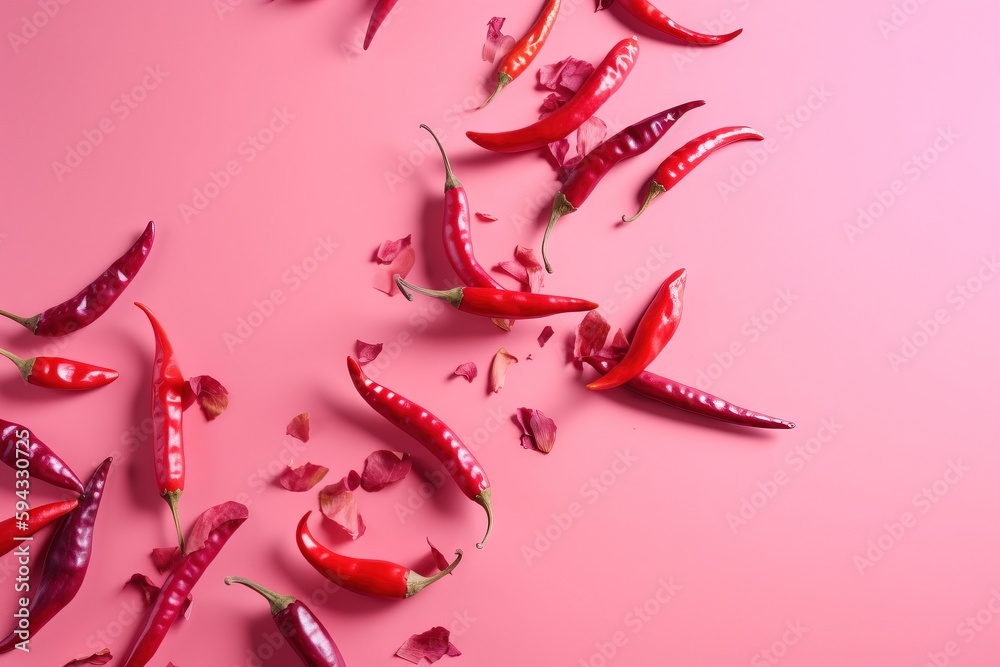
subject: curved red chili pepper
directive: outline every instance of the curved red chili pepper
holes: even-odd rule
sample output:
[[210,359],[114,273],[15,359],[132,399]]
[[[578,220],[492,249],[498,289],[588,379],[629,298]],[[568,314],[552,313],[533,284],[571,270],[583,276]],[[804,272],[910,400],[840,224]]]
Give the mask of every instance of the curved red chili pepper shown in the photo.
[[727,34],[718,36],[700,33],[680,25],[651,4],[648,0],[613,0],[619,6],[644,24],[670,36],[695,45],[704,46],[718,45],[729,41],[741,34],[742,28]]
[[686,269],[680,269],[669,276],[661,286],[653,300],[639,321],[633,341],[621,361],[606,374],[587,385],[587,389],[600,390],[615,387],[627,382],[643,371],[656,357],[674,335],[681,319],[683,304],[683,296],[686,283]]
[[239,515],[218,525],[211,531],[202,548],[187,554],[177,561],[148,610],[145,623],[135,640],[123,667],[143,667],[151,660],[172,625],[180,614],[193,588],[233,533],[241,526],[248,516],[247,508],[239,503],[231,502],[225,504],[236,506],[239,511]]
[[87,390],[104,386],[119,378],[119,373],[115,370],[58,357],[36,357],[24,359],[6,350],[0,349],[0,354],[11,360],[17,367],[25,382],[39,387],[64,390]]
[[560,6],[560,0],[548,0],[528,33],[515,43],[513,47],[501,61],[497,69],[497,87],[487,100],[480,107],[484,107],[492,101],[504,87],[522,74],[536,57],[547,39],[557,19]]
[[378,0],[373,10],[366,33],[363,44],[363,49],[367,50],[373,38],[383,22],[384,22],[399,0]]
[[78,508],[65,517],[50,540],[43,562],[37,585],[33,587],[28,608],[29,630],[18,628],[0,642],[0,654],[16,648],[19,643],[35,637],[40,629],[71,602],[82,586],[92,554],[95,523],[112,460],[108,457],[95,471],[80,497]]
[[[72,469],[46,445],[42,442],[27,428],[18,424],[0,419],[0,461],[17,470],[25,469],[32,479],[40,479],[61,488],[80,493],[84,490],[83,483]],[[27,460],[27,468],[20,468],[17,462],[22,459]]]
[[293,649],[307,667],[345,667],[346,663],[339,649],[326,629],[317,617],[305,604],[293,597],[280,595],[256,583],[240,577],[227,577],[225,581],[226,585],[238,583],[252,589],[264,597],[269,603],[273,621]]
[[154,240],[154,223],[150,221],[144,231],[131,247],[99,276],[75,296],[32,317],[25,318],[0,310],[0,314],[17,322],[37,335],[52,336],[61,336],[86,327],[108,310],[136,275],[148,256]]
[[12,517],[0,523],[0,556],[5,555],[20,545],[24,544],[29,538],[56,520],[77,508],[79,500],[67,500],[39,506],[23,512],[18,512]]
[[667,109],[642,120],[626,128],[605,141],[590,152],[571,169],[564,179],[562,188],[553,201],[552,212],[542,240],[541,253],[547,272],[553,272],[547,256],[547,244],[549,236],[557,220],[564,215],[574,212],[579,208],[609,171],[621,161],[642,154],[654,146],[685,112],[704,105],[704,101],[696,100]]
[[[791,429],[796,426],[793,422],[773,417],[735,405],[721,398],[648,371],[643,371],[622,386],[638,394],[676,408],[732,424],[751,427],[775,429]],[[607,374],[618,364],[617,360],[601,356],[589,356],[582,359],[600,373]]]
[[152,405],[154,468],[158,492],[169,505],[173,518],[180,548],[183,554],[185,548],[184,539],[179,517],[178,503],[183,492],[185,480],[185,462],[183,440],[183,397],[184,379],[175,357],[173,348],[163,327],[147,306],[135,303],[147,316],[154,332],[155,348],[152,375]]
[[639,53],[638,38],[630,37],[616,44],[574,95],[564,105],[548,116],[531,125],[516,130],[494,133],[466,132],[467,136],[475,143],[484,148],[498,152],[517,152],[540,148],[566,136],[594,114],[620,87],[633,68]]
[[297,543],[301,553],[314,568],[327,579],[348,590],[362,595],[403,599],[410,597],[452,572],[462,559],[462,550],[456,550],[456,558],[447,568],[430,577],[423,576],[406,567],[388,561],[352,558],[334,552],[317,542],[309,530],[307,522],[311,512],[307,512],[298,524],[296,534]]
[[576,298],[472,286],[458,287],[448,290],[432,290],[416,286],[404,280],[397,273],[395,281],[401,292],[408,300],[413,301],[412,292],[443,300],[463,312],[492,318],[521,319],[537,318],[562,313],[587,311],[597,309],[598,303]]
[[477,547],[482,548],[492,531],[493,517],[491,499],[491,487],[485,472],[473,454],[448,426],[427,410],[399,394],[373,381],[366,375],[357,361],[351,357],[347,357],[347,367],[354,386],[358,392],[373,409],[398,428],[416,440],[438,458],[465,495],[485,509],[488,522],[486,534]]
[[623,222],[631,222],[640,216],[657,196],[669,190],[709,156],[722,147],[741,140],[752,140],[759,141],[765,137],[752,128],[743,126],[730,126],[708,132],[690,141],[667,157],[658,167],[649,183],[647,197],[638,212],[629,218],[622,216]]

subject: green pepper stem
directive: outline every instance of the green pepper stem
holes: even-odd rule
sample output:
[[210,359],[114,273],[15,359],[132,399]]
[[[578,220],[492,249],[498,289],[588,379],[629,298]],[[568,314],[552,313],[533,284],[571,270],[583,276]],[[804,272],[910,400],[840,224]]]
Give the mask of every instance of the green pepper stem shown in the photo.
[[646,199],[637,213],[630,217],[622,216],[622,222],[628,223],[633,221],[639,217],[647,208],[652,201],[660,194],[666,192],[666,187],[654,180],[650,182],[648,193]]
[[172,513],[178,540],[178,544],[182,554],[186,554],[186,546],[179,516],[179,499],[183,492],[179,490],[171,492],[165,492],[161,495],[168,504]]
[[498,81],[496,89],[493,92],[477,109],[481,109],[488,105],[499,93],[501,90],[513,80],[509,74],[502,72],[498,72]]
[[238,583],[254,590],[264,597],[269,603],[272,616],[276,615],[285,609],[296,601],[295,597],[281,595],[254,582],[241,577],[228,577],[224,580],[227,585]]
[[29,318],[25,318],[0,309],[0,316],[8,318],[18,323],[34,333],[37,329],[39,318],[39,314]]
[[450,162],[440,141],[430,127],[425,124],[421,124],[420,127],[428,131],[431,135],[438,147],[442,157],[446,174],[445,187],[444,185],[445,192],[455,188],[462,187],[461,183],[454,175]]
[[451,573],[460,562],[464,553],[459,548],[455,552],[456,556],[455,560],[450,564],[445,569],[430,577],[424,577],[411,570],[407,573],[406,580],[406,593],[405,597],[410,597],[436,581]]
[[568,200],[561,191],[556,196],[553,202],[552,212],[548,223],[546,227],[541,245],[541,252],[546,271],[551,274],[553,271],[547,256],[547,245],[549,236],[552,231],[557,220],[564,215],[575,211],[577,209]]
[[463,287],[458,287],[448,290],[433,290],[416,286],[404,280],[399,274],[394,274],[394,280],[404,297],[409,301],[413,301],[413,295],[409,292],[415,292],[427,296],[444,300],[456,308],[460,307],[463,296]]

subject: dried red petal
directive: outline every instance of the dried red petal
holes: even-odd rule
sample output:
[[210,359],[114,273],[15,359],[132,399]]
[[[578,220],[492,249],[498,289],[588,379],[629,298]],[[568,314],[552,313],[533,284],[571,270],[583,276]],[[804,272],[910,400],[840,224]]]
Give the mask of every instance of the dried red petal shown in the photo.
[[482,55],[483,60],[492,63],[498,58],[501,58],[509,52],[517,41],[511,36],[502,34],[500,30],[505,21],[505,17],[493,17],[488,23],[488,28],[486,40],[483,46]]
[[450,565],[449,561],[430,541],[428,536],[427,540],[435,565],[439,571],[445,570]]
[[610,325],[607,321],[598,311],[594,310],[587,313],[578,327],[574,344],[574,359],[578,360],[586,356],[592,355],[602,349],[610,331]]
[[538,337],[538,342],[540,347],[544,347],[545,343],[551,338],[554,333],[554,329],[550,326],[546,325],[541,332]]
[[178,547],[169,547],[165,548],[154,548],[150,555],[153,563],[158,572],[162,573],[172,569],[175,563],[182,555]]
[[500,348],[493,358],[491,366],[489,385],[489,391],[492,393],[498,393],[504,385],[508,366],[512,363],[517,363],[518,359],[509,353],[504,348]]
[[393,297],[399,291],[393,276],[397,274],[404,278],[408,275],[415,263],[415,250],[409,246],[404,249],[388,264],[378,269],[373,279],[373,287]]
[[208,375],[194,376],[186,381],[184,389],[185,395],[194,395],[204,415],[209,421],[213,420],[225,411],[229,404],[228,391],[220,382]]
[[394,482],[401,480],[411,471],[412,463],[408,454],[386,450],[377,450],[366,458],[360,478],[360,487],[367,492],[375,492]]
[[411,234],[405,237],[394,241],[387,240],[382,242],[375,253],[374,260],[380,264],[388,264],[395,260],[402,251],[411,246]]
[[539,410],[533,410],[530,418],[529,425],[534,441],[536,448],[543,453],[549,453],[552,449],[555,443],[556,434],[557,428],[553,420],[545,415]]
[[607,135],[607,126],[605,122],[599,118],[591,116],[576,130],[577,151],[577,155],[581,157],[586,155],[604,141]]
[[381,352],[384,344],[380,343],[373,344],[364,342],[358,339],[355,345],[355,356],[360,365],[364,365],[374,360]]
[[478,373],[477,365],[473,362],[465,362],[457,367],[452,375],[464,377],[470,383],[477,377]]
[[417,665],[424,657],[432,664],[445,655],[456,656],[461,654],[458,650],[450,641],[450,631],[443,627],[437,626],[423,633],[412,635],[397,651],[395,655]]
[[160,587],[153,583],[150,577],[136,572],[126,583],[123,588],[132,585],[139,589],[145,600],[146,604],[150,604],[156,597],[160,591]]
[[302,492],[310,490],[324,478],[329,471],[326,467],[310,463],[307,463],[297,468],[293,468],[289,466],[281,474],[279,478],[280,485],[286,489],[293,492]]
[[109,663],[113,658],[113,657],[109,649],[105,648],[89,656],[73,660],[65,664],[64,667],[72,667],[82,665],[104,665]]
[[346,478],[325,487],[319,493],[319,504],[321,512],[328,518],[348,533],[352,539],[357,539],[364,534],[366,528],[357,506],[357,500],[353,489],[358,488],[356,483],[361,481],[356,472],[352,471]]
[[497,216],[491,214],[480,212],[476,212],[475,215],[478,220],[484,222],[493,222],[498,220]]
[[540,110],[540,114],[539,119],[542,119],[549,115],[565,104],[569,99],[567,96],[557,93],[550,93],[544,98],[539,110]]
[[186,543],[186,549],[188,554],[192,553],[203,548],[207,539],[216,528],[227,522],[240,519],[245,519],[249,516],[247,507],[237,502],[228,501],[204,511],[196,520],[191,530],[191,534]]
[[544,88],[552,91],[571,94],[576,92],[595,70],[591,63],[570,56],[557,63],[543,66],[539,68],[538,77],[539,84]]
[[527,277],[528,291],[538,293],[542,290],[545,272],[542,265],[535,256],[533,250],[520,245],[515,247],[514,255],[515,259],[520,265],[524,267]]
[[619,328],[614,336],[609,349],[611,356],[616,357],[622,356],[628,349],[630,345],[622,329]]
[[309,413],[305,412],[293,418],[286,427],[286,434],[303,442],[308,442],[310,435],[310,424]]

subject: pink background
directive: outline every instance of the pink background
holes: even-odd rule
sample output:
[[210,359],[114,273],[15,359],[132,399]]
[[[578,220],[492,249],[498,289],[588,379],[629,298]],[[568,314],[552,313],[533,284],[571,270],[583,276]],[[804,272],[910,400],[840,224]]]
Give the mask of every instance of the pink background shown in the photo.
[[[75,601],[9,663],[51,667],[108,645],[121,656],[142,622],[139,595],[121,587],[134,571],[153,574],[147,553],[174,540],[167,508],[155,493],[146,420],[152,335],[134,300],[146,302],[167,326],[187,375],[212,374],[231,390],[232,408],[210,425],[193,411],[186,422],[189,474],[181,511],[188,526],[205,507],[234,498],[249,504],[251,515],[196,588],[192,618],[175,626],[151,665],[294,665],[287,646],[272,656],[267,606],[251,592],[224,587],[225,575],[242,575],[303,599],[320,615],[352,666],[403,664],[392,653],[412,633],[447,625],[466,665],[988,665],[1000,657],[1000,557],[996,390],[998,305],[995,137],[998,7],[992,2],[944,3],[681,0],[663,8],[696,29],[746,31],[725,47],[696,49],[659,39],[614,10],[594,15],[590,1],[564,0],[564,15],[537,63],[574,56],[597,62],[614,42],[636,31],[642,48],[636,70],[599,115],[615,128],[689,99],[705,99],[655,149],[612,172],[581,211],[558,224],[547,291],[598,299],[614,327],[631,324],[672,269],[689,269],[684,323],[654,370],[799,424],[792,432],[748,432],[661,410],[618,391],[594,396],[563,355],[578,315],[518,324],[509,336],[481,321],[372,290],[371,252],[382,241],[412,234],[418,257],[412,279],[439,287],[454,279],[439,246],[442,167],[419,124],[437,127],[476,209],[500,218],[473,230],[483,264],[509,259],[516,243],[537,248],[555,185],[553,169],[537,154],[491,155],[470,144],[464,131],[509,129],[533,121],[542,98],[532,71],[482,112],[460,111],[479,102],[494,69],[479,58],[486,21],[506,13],[508,33],[525,31],[541,3],[402,1],[367,53],[358,50],[371,1],[70,2],[19,0],[0,4],[4,147],[0,240],[2,307],[28,316],[71,295],[127,247],[151,218],[159,228],[151,258],[121,302],[93,326],[68,338],[45,341],[1,322],[0,345],[23,354],[55,354],[116,367],[122,378],[100,391],[70,396],[24,386],[10,367],[0,382],[3,417],[28,425],[85,476],[108,454],[116,455],[87,580]],[[475,550],[485,518],[450,482],[423,501],[420,475],[359,499],[368,532],[354,544],[312,520],[321,539],[348,554],[426,565],[425,538],[468,556],[454,576],[405,601],[379,601],[333,590],[299,556],[292,537],[297,518],[316,505],[314,493],[290,494],[272,481],[289,459],[326,464],[333,482],[379,447],[410,451],[425,472],[438,464],[362,404],[343,368],[356,338],[386,343],[377,379],[432,408],[475,448],[495,487],[496,531],[484,550]],[[662,157],[702,131],[745,122],[773,141],[723,150],[627,229],[613,222],[635,208],[643,182]],[[559,424],[557,445],[548,457],[521,449],[511,415],[520,405],[541,409]],[[500,345],[520,357],[500,394],[487,396],[485,370]],[[196,216],[182,213],[231,160],[239,169]],[[313,439],[302,449],[282,434],[288,420],[303,410],[312,414]],[[13,609],[13,560],[0,564],[0,627]],[[101,140],[68,174],[52,168],[89,135]],[[0,517],[13,514],[13,474],[3,470]],[[260,152],[243,143],[273,122],[280,130]],[[448,374],[469,359],[482,371],[472,386]],[[248,316],[259,325],[238,345],[226,340]],[[59,496],[39,483],[30,496],[36,505]],[[547,322],[557,334],[542,350],[534,339]]]

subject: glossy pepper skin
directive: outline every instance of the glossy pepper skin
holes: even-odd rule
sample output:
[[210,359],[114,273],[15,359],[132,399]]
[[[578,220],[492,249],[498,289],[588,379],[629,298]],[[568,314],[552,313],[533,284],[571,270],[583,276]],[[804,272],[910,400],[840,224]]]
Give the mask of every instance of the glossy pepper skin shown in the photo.
[[640,320],[633,340],[624,356],[618,364],[606,374],[586,386],[589,390],[600,390],[620,386],[638,375],[652,362],[673,336],[677,329],[682,315],[684,290],[686,285],[686,271],[681,269],[671,274],[664,282]]
[[0,314],[17,322],[37,335],[48,336],[61,336],[86,327],[107,311],[132,281],[150,253],[155,235],[154,224],[151,220],[142,234],[129,249],[86,287],[73,297],[30,318],[25,318],[0,310]]
[[[40,629],[71,602],[81,587],[88,569],[93,549],[94,530],[98,512],[112,461],[109,457],[99,466],[90,479],[78,501],[78,508],[64,517],[51,539],[43,561],[37,585],[34,586],[28,611],[30,622],[29,638],[34,639]],[[16,629],[0,642],[0,653],[5,653],[15,648],[19,642],[24,641],[23,631]]]
[[[656,374],[644,370],[634,378],[626,382],[623,386],[635,393],[647,397],[675,408],[732,424],[750,427],[773,429],[790,429],[796,427],[793,422],[766,415],[762,413],[740,407],[716,396]],[[619,361],[607,357],[594,355],[582,359],[600,373],[605,374],[612,370]]]
[[9,552],[24,543],[25,539],[35,534],[53,522],[77,508],[79,500],[67,500],[48,504],[32,508],[25,512],[18,512],[15,516],[0,523],[0,557]]
[[6,350],[0,349],[0,354],[11,360],[17,367],[22,377],[27,383],[44,388],[52,389],[78,391],[93,389],[107,385],[118,378],[119,374],[116,370],[58,357],[48,357],[42,356],[24,359]]
[[455,560],[445,569],[430,577],[425,577],[401,565],[386,561],[347,557],[332,551],[315,540],[308,527],[308,518],[312,512],[307,512],[299,522],[296,532],[297,544],[303,556],[320,574],[343,588],[362,595],[401,599],[411,597],[436,581],[451,573],[461,560],[462,552],[457,549]]
[[527,34],[517,41],[500,63],[497,69],[497,87],[487,100],[482,104],[480,108],[484,107],[492,101],[500,91],[523,73],[528,68],[540,51],[555,24],[561,4],[561,0],[547,0],[535,22]]
[[563,216],[576,211],[587,199],[599,183],[615,165],[626,159],[640,155],[653,147],[686,112],[704,105],[704,101],[696,100],[664,110],[631,125],[605,141],[591,151],[570,170],[563,181],[563,185],[553,201],[552,212],[543,237],[541,252],[546,269],[550,274],[552,270],[547,255],[547,242],[557,220]]
[[363,49],[367,50],[376,33],[396,5],[399,0],[377,0],[369,22],[363,44]]
[[719,36],[700,33],[685,27],[679,24],[654,6],[647,0],[614,0],[614,3],[644,24],[665,34],[688,43],[700,46],[709,46],[721,44],[729,41],[742,33],[741,29]]
[[633,68],[638,57],[639,49],[637,38],[631,37],[616,44],[574,95],[564,105],[548,116],[528,126],[510,131],[494,133],[467,132],[467,136],[475,143],[482,147],[495,152],[518,152],[541,148],[566,136],[590,118],[621,86]]
[[327,630],[316,616],[305,604],[293,597],[280,595],[253,582],[240,577],[227,577],[224,582],[228,585],[239,583],[259,593],[269,602],[271,614],[275,624],[306,667],[347,667],[341,652]]
[[182,611],[186,600],[205,571],[229,539],[248,517],[246,506],[231,502],[240,512],[232,512],[235,517],[220,524],[211,531],[202,548],[185,555],[178,560],[162,585],[159,592],[148,609],[146,619],[128,654],[122,667],[143,667],[152,659],[167,633]]
[[39,479],[51,484],[80,494],[84,491],[83,483],[71,468],[46,445],[42,442],[27,428],[15,423],[0,419],[0,461],[15,469],[19,469],[17,463],[18,459],[26,459],[28,463],[26,469],[32,480]]
[[183,440],[183,414],[184,410],[183,393],[185,381],[175,356],[173,348],[163,327],[148,307],[140,303],[135,303],[147,316],[152,327],[155,340],[155,350],[152,374],[152,406],[154,469],[158,492],[170,506],[181,551],[185,549],[178,508],[179,500],[183,492],[186,474]]
[[427,410],[392,390],[375,382],[366,375],[357,361],[351,357],[347,357],[347,368],[351,379],[358,393],[376,412],[405,433],[416,440],[437,457],[465,495],[485,509],[488,521],[487,531],[483,539],[477,546],[481,548],[489,537],[493,521],[490,483],[484,470],[471,451],[448,426]]
[[598,307],[597,303],[577,298],[472,286],[454,288],[450,290],[429,290],[412,285],[397,275],[395,281],[400,290],[408,300],[413,301],[412,292],[435,298],[442,299],[457,309],[471,314],[498,319],[529,319],[564,313],[594,310]]

